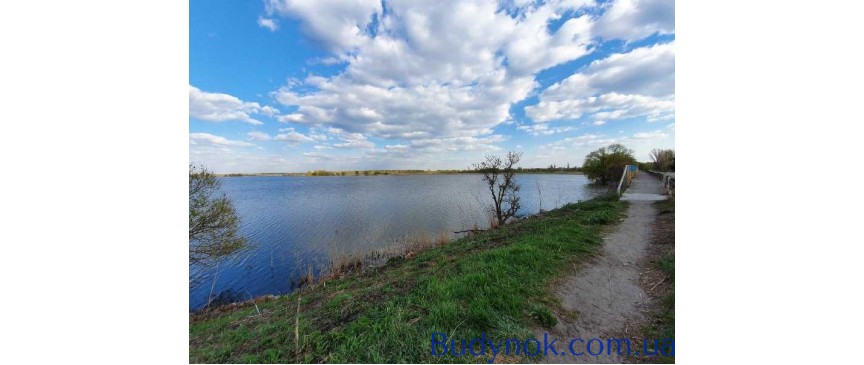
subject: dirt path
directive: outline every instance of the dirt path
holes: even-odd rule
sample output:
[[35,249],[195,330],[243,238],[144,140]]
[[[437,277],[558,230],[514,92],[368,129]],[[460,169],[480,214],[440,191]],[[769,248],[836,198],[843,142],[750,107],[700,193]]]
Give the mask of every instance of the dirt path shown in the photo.
[[[548,355],[544,360],[550,363],[619,363],[623,360],[616,355],[606,356],[606,335],[625,330],[628,324],[640,320],[641,314],[636,308],[648,298],[639,285],[640,270],[637,264],[644,255],[651,238],[652,226],[657,214],[652,202],[663,198],[660,181],[646,173],[639,173],[621,199],[630,201],[627,216],[615,229],[604,238],[602,253],[561,282],[557,293],[565,310],[578,313],[576,321],[559,318],[557,326],[548,332],[550,337],[558,338],[557,350],[568,354],[561,356]],[[572,356],[567,349],[572,338],[580,338],[586,341],[593,338],[602,338],[604,346],[603,354],[596,356]],[[577,343],[575,350],[585,352],[585,346]],[[535,335],[543,339],[543,330],[536,330]],[[597,353],[596,343],[592,348]]]

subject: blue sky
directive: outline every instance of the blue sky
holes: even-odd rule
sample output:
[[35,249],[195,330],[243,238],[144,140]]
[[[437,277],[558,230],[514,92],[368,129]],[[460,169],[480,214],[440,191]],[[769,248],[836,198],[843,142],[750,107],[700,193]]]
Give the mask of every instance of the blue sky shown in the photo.
[[621,143],[635,150],[638,159],[645,161],[651,148],[674,148],[674,2],[665,0],[447,1],[226,0],[217,2],[194,0],[190,1],[190,160],[218,172],[296,172],[317,169],[342,170],[371,169],[463,169],[487,155],[512,150],[524,152],[523,166],[580,165],[587,152],[612,143]]

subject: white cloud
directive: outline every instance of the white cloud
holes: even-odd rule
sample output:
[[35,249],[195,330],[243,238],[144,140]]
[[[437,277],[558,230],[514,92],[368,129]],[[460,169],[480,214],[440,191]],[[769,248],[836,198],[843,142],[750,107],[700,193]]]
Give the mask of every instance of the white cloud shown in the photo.
[[675,60],[674,41],[635,49],[627,53],[610,55],[606,58],[593,62],[583,70],[570,76],[564,80],[554,84],[544,91],[543,96],[550,97],[563,97],[569,95],[576,95],[581,97],[614,92],[621,94],[634,94],[656,96],[666,96],[674,94],[674,82]]
[[200,120],[213,122],[234,121],[240,121],[255,125],[259,125],[263,123],[255,119],[251,118],[250,114],[258,113],[262,113],[262,108],[258,103],[250,102],[244,102],[238,98],[231,95],[220,93],[211,93],[202,91],[195,87],[190,85],[190,90],[189,95],[190,99],[189,110],[190,116]]
[[[331,77],[310,76],[301,81],[293,81],[276,91],[274,97],[284,105],[298,108],[295,113],[279,117],[280,121],[335,127],[349,132],[386,139],[423,140],[489,136],[498,125],[511,121],[510,106],[530,95],[537,86],[533,75],[546,68],[581,57],[589,52],[592,20],[587,15],[569,19],[560,19],[569,10],[594,5],[594,1],[552,1],[541,4],[524,4],[510,14],[493,1],[416,1],[387,3],[387,11],[382,13],[381,1],[358,1],[349,5],[335,6],[328,1],[267,1],[267,12],[299,19],[306,35],[323,43],[346,68],[343,72]],[[551,21],[562,21],[554,31],[549,30]]]
[[564,139],[540,146],[540,149],[564,150],[574,148],[603,146],[615,143],[618,143],[624,139],[620,138],[611,138],[598,134],[589,133],[580,136],[564,138]]
[[509,117],[509,104],[524,97],[535,86],[532,79],[506,80],[503,72],[479,82],[487,83],[482,87],[458,87],[434,84],[405,87],[377,87],[338,76],[321,86],[321,91],[303,95],[286,88],[278,90],[277,100],[287,105],[299,105],[298,113],[290,116],[292,122],[333,126],[350,132],[363,133],[378,137],[412,139],[438,137],[471,136],[491,133],[492,129]]
[[655,130],[657,131],[647,132],[643,132],[637,133],[633,135],[633,138],[638,139],[647,139],[662,138],[670,136],[660,130]]
[[335,65],[344,63],[346,61],[338,57],[325,57],[323,58],[317,57],[307,60],[307,64],[312,65],[320,64],[327,65]]
[[348,2],[340,0],[265,0],[266,12],[271,15],[277,14],[301,19],[304,32],[327,48],[333,50],[338,50],[356,46],[363,41],[367,26],[372,22],[373,14],[382,12],[382,0],[357,0]]
[[[634,40],[655,32],[674,33],[674,6],[667,1],[618,1],[598,4],[592,0],[507,1],[477,0],[448,1],[444,0],[395,1],[363,0],[348,2],[336,0],[266,0],[264,20],[282,16],[299,22],[302,32],[330,54],[306,61],[310,64],[338,65],[343,70],[329,77],[311,74],[302,80],[292,79],[270,95],[292,112],[283,115],[277,110],[259,112],[283,122],[309,126],[308,135],[286,128],[273,138],[294,144],[315,142],[315,150],[332,150],[333,156],[310,151],[306,157],[317,159],[330,158],[333,165],[345,162],[340,154],[357,153],[340,149],[358,149],[361,157],[380,162],[390,158],[434,159],[437,163],[476,158],[476,151],[501,151],[500,143],[508,138],[496,133],[496,127],[516,121],[510,110],[513,105],[539,92],[539,104],[525,108],[526,115],[538,124],[516,127],[534,136],[564,133],[577,129],[571,126],[551,127],[542,123],[560,119],[575,119],[589,114],[594,125],[635,116],[659,121],[674,118],[674,52],[641,49],[597,61],[567,79],[540,93],[537,73],[591,53],[600,39],[616,38]],[[586,137],[578,143],[606,143],[611,138]]]
[[409,146],[401,144],[397,144],[395,145],[387,145],[386,144],[385,149],[393,151],[407,151],[409,147]]
[[278,24],[276,20],[271,18],[259,17],[257,22],[259,26],[269,29],[271,32],[275,32],[278,28]]
[[280,122],[286,123],[291,122],[303,122],[304,118],[303,119],[303,114],[295,113],[291,113],[293,114],[289,114],[278,116],[277,119]]
[[230,140],[223,137],[205,133],[190,133],[189,137],[191,145],[204,146],[229,147],[248,147],[255,146],[254,144],[242,141]]
[[576,129],[575,127],[563,127],[551,128],[546,124],[535,124],[533,125],[522,125],[517,127],[518,130],[522,130],[535,136],[545,135],[549,135],[567,132],[572,131]]
[[621,135],[624,131],[619,131],[617,136],[608,136],[601,134],[589,133],[579,136],[566,138],[538,146],[537,150],[547,157],[546,161],[556,161],[569,160],[574,156],[579,158],[578,165],[587,153],[596,149],[616,143],[623,144],[627,147],[633,149],[638,160],[647,161],[649,151],[654,148],[675,148],[670,135],[660,130],[655,131],[639,132],[629,136]]
[[240,149],[220,148],[195,145],[190,145],[190,149],[189,154],[190,160],[197,164],[203,164],[212,171],[218,173],[245,173],[268,172],[301,171],[306,171],[305,166],[299,165],[295,160],[287,161],[284,157],[273,154],[263,154],[255,149],[248,150]]
[[280,111],[276,108],[271,106],[263,106],[261,109],[260,113],[270,117],[273,117],[279,115]]
[[332,155],[316,152],[305,152],[301,154],[304,157],[321,160],[330,160],[334,159],[334,156]]
[[517,74],[532,74],[544,69],[567,61],[576,59],[589,53],[588,47],[591,43],[593,23],[588,15],[569,19],[554,33],[549,33],[547,29],[549,21],[560,18],[560,14],[555,12],[561,10],[550,6],[541,7],[533,12],[526,14],[524,20],[515,26],[508,42],[505,47],[505,54],[510,64],[510,69]]
[[596,34],[605,39],[612,39],[637,40],[642,39],[655,33],[666,34],[674,33],[675,23],[674,0],[615,0],[605,12],[597,21],[594,27]]
[[538,123],[563,119],[577,119],[586,114],[593,114],[594,118],[602,120],[609,120],[639,117],[646,117],[650,120],[661,120],[674,118],[674,42],[647,47],[639,48],[623,54],[614,54],[604,59],[593,62],[583,70],[549,87],[540,94],[538,104],[525,108],[526,115]]
[[593,114],[595,118],[601,118],[605,120],[621,119],[645,116],[652,120],[667,119],[674,110],[674,101],[673,97],[660,98],[638,95],[624,95],[612,92],[595,97],[589,97],[582,99],[569,99],[546,101],[541,96],[541,101],[535,106],[526,107],[526,114],[536,122],[544,122],[553,120],[572,119],[577,119],[586,114]]
[[252,140],[263,141],[267,141],[272,139],[272,138],[269,134],[261,132],[254,131],[252,132],[247,133],[247,136]]
[[335,134],[337,138],[342,141],[339,143],[333,144],[333,147],[339,148],[356,149],[365,149],[374,148],[375,144],[367,139],[362,133],[347,133],[341,130],[332,127],[329,131],[331,134]]
[[456,152],[461,151],[499,151],[503,149],[496,144],[507,140],[507,137],[500,135],[493,135],[486,137],[459,137],[443,138],[421,139],[414,140],[408,145],[417,152],[424,153]]
[[300,143],[307,142],[312,142],[316,141],[316,139],[298,132],[296,132],[294,128],[285,128],[278,131],[283,132],[276,135],[272,140],[286,142],[290,145],[296,145]]
[[607,123],[606,122],[606,121],[601,120],[597,120],[597,121],[592,122],[592,125],[597,126],[601,126]]

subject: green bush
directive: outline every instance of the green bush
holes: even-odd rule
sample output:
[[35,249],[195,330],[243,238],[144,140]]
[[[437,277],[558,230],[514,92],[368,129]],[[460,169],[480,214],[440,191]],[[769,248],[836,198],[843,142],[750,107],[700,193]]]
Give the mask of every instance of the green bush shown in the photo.
[[547,308],[534,304],[531,309],[530,314],[533,319],[544,328],[554,328],[557,324],[557,320],[551,312]]
[[612,144],[589,153],[586,157],[582,169],[588,179],[595,183],[607,185],[617,183],[623,173],[623,168],[627,165],[636,163],[632,150],[620,144]]

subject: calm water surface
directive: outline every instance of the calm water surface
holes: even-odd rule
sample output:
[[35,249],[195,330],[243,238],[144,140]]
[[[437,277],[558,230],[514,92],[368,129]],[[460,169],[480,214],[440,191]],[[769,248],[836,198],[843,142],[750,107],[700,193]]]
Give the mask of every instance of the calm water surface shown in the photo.
[[[421,235],[431,236],[471,228],[476,222],[482,229],[489,225],[484,206],[492,200],[479,174],[453,175],[350,176],[342,177],[241,177],[221,178],[222,189],[233,202],[241,221],[240,233],[253,245],[251,249],[210,268],[190,267],[190,290],[190,311],[203,307],[211,297],[221,296],[219,300],[234,301],[267,294],[281,294],[290,291],[290,277],[305,273],[308,266],[319,269],[334,255],[361,255],[372,251],[397,247],[407,239]],[[589,199],[604,193],[606,189],[589,186],[584,175],[544,174],[523,174],[516,177],[522,188],[520,215],[536,214],[541,207],[548,210],[576,201]]]

